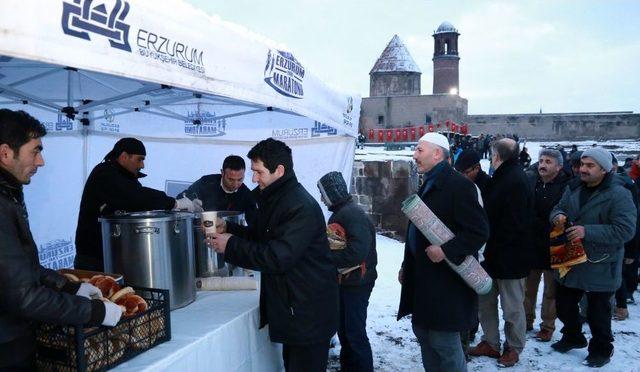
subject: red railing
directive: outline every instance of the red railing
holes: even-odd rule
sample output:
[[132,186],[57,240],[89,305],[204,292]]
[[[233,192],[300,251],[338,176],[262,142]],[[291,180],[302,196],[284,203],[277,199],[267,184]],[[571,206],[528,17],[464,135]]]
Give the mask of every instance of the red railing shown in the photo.
[[425,125],[421,125],[408,127],[402,127],[390,129],[369,129],[367,138],[369,142],[415,142],[427,132],[439,132],[444,131],[463,134],[464,135],[468,134],[468,125],[464,123],[458,124],[447,119],[444,124],[440,123],[430,123]]

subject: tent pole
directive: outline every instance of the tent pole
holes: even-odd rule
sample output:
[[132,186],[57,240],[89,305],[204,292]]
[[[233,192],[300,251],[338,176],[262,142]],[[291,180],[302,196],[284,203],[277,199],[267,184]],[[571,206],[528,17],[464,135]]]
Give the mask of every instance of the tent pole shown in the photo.
[[73,103],[72,84],[72,75],[73,71],[70,69],[66,72],[68,73],[67,88],[67,107],[72,107]]
[[88,177],[88,137],[89,131],[87,127],[83,125],[82,124],[81,134],[83,138],[82,147],[83,154],[82,159],[83,185],[85,184]]

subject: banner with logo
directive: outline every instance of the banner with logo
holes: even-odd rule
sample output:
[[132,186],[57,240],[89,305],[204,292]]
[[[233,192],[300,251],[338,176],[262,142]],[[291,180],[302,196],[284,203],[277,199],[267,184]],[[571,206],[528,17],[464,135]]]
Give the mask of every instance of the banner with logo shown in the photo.
[[[37,89],[58,81],[57,98],[67,100],[52,106],[68,108],[70,116],[81,118],[83,114],[105,109],[105,105],[121,108],[144,110],[145,102],[155,102],[144,95],[174,89],[195,93],[205,100],[209,95],[237,100],[257,110],[279,110],[297,114],[332,127],[351,136],[356,136],[360,98],[338,92],[324,84],[310,72],[299,57],[261,36],[213,17],[181,1],[125,0],[98,1],[94,0],[6,0],[0,6],[0,57],[0,67],[24,60],[68,69],[42,77],[31,82],[13,87],[2,84],[7,93],[26,99],[35,104],[46,98],[47,88],[43,91]],[[93,81],[87,79],[93,73],[131,79],[129,84],[102,77]],[[31,68],[13,74],[36,76],[46,70],[37,66],[22,66]],[[84,79],[85,83],[69,97],[68,91]],[[110,94],[93,94],[92,87],[97,91],[111,89]],[[128,94],[136,103],[121,99]],[[81,100],[82,104],[65,104]],[[154,85],[161,85],[158,91]]]
[[[272,41],[206,14],[181,1],[123,0],[5,0],[0,5],[0,107],[25,110],[40,120],[50,133],[43,139],[45,163],[25,190],[31,226],[44,266],[55,268],[71,266],[75,253],[74,240],[79,204],[86,176],[120,137],[133,136],[144,141],[147,151],[145,186],[173,192],[206,174],[219,173],[224,157],[231,154],[244,156],[255,143],[268,137],[284,140],[293,150],[294,168],[302,184],[320,201],[315,183],[326,172],[339,170],[350,181],[361,100],[359,96],[341,93],[325,85],[309,71],[301,58]],[[251,173],[248,168],[244,183],[252,188]]]

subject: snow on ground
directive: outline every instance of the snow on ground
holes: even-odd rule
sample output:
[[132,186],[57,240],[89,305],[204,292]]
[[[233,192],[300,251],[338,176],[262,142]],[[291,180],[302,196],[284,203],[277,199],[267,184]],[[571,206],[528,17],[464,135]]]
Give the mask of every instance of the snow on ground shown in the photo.
[[[422,366],[419,348],[411,328],[410,320],[406,318],[396,322],[396,317],[400,294],[400,286],[397,280],[397,273],[402,261],[404,244],[379,235],[377,239],[379,277],[371,296],[368,315],[368,334],[371,342],[374,358],[374,366],[377,371],[422,371]],[[562,323],[556,320],[556,331],[551,342],[543,343],[534,339],[533,335],[538,331],[539,318],[533,330],[527,334],[527,343],[518,363],[515,367],[506,370],[517,372],[534,371],[554,372],[559,371],[592,371],[581,363],[587,355],[587,349],[573,350],[566,354],[555,353],[550,347],[551,343],[560,339]],[[630,319],[620,322],[612,321],[612,328],[615,339],[615,353],[610,363],[600,371],[631,372],[640,372],[640,305],[629,305]],[[411,159],[413,151],[410,147],[395,151],[385,151],[383,147],[364,146],[366,148],[356,150],[356,160],[378,161],[406,159]],[[640,143],[636,140],[611,140],[597,143],[611,151],[617,156],[621,165],[625,158],[634,156],[640,152]],[[553,146],[560,143],[568,153],[573,142],[583,151],[597,141],[585,141],[575,142],[563,141],[561,142],[527,142],[526,146],[535,163],[539,150],[544,146]],[[496,360],[484,357],[472,359],[468,366],[469,371],[497,371]],[[339,369],[338,357],[340,348],[339,344],[330,351],[330,370],[335,371]],[[539,314],[543,287],[541,282],[537,305]],[[489,167],[489,160],[484,159],[480,162],[486,172]],[[583,329],[587,338],[591,338],[588,324]],[[482,331],[480,330],[473,345],[479,342]],[[640,301],[640,294],[636,293],[634,297]]]
[[[379,275],[372,293],[368,310],[368,332],[374,357],[374,367],[376,371],[423,371],[419,348],[411,328],[410,320],[405,318],[396,322],[396,317],[400,294],[400,286],[397,280],[397,273],[403,257],[404,244],[395,240],[378,235],[377,240],[378,262],[377,270]],[[587,348],[574,350],[566,354],[559,354],[550,348],[551,343],[560,339],[562,323],[556,320],[556,331],[551,342],[545,343],[537,341],[533,337],[539,326],[537,318],[534,331],[527,333],[527,343],[518,363],[515,367],[503,370],[516,372],[535,371],[553,372],[562,371],[593,371],[581,363],[587,355]],[[629,305],[630,319],[620,322],[612,321],[612,328],[615,339],[615,352],[611,362],[599,370],[615,372],[629,372],[640,371],[640,305]],[[468,366],[468,371],[498,371],[495,359],[481,357],[472,359]],[[338,345],[330,351],[330,370],[335,371],[339,369],[338,355],[340,346]],[[537,315],[540,310],[542,282],[538,296]],[[586,337],[590,338],[589,327],[585,324],[584,329]],[[482,331],[480,330],[473,345],[479,342]],[[640,300],[640,295],[636,292],[635,298]],[[501,323],[501,335],[503,332]]]

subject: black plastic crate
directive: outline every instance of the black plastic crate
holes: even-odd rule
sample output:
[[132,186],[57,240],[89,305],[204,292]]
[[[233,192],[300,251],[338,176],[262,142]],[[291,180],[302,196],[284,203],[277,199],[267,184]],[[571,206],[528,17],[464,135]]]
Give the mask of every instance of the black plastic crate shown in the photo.
[[137,287],[132,287],[136,293],[145,299],[149,308],[143,313],[127,318],[123,317],[115,327],[107,327],[103,326],[86,328],[79,326],[63,326],[45,323],[39,323],[36,333],[37,341],[37,353],[36,362],[39,371],[104,371],[124,362],[161,343],[171,339],[170,310],[169,290]]

